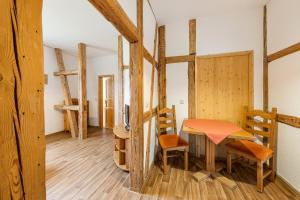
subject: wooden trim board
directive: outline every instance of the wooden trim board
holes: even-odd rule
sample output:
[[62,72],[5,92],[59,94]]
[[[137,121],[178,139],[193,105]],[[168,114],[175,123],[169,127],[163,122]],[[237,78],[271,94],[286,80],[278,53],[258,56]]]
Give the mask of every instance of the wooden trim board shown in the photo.
[[64,131],[60,131],[58,132],[52,133],[45,135],[45,139],[46,143],[47,144],[58,141],[62,140],[60,139],[70,138],[70,134],[68,134]]
[[210,58],[223,57],[240,56],[247,55],[253,53],[253,50],[250,50],[246,51],[239,51],[235,52],[223,53],[217,54],[201,55],[197,56],[198,59],[198,57],[201,58]]
[[300,191],[299,191],[293,186],[284,179],[284,178],[277,174],[276,177],[275,181],[279,184],[283,185],[284,187],[285,188],[289,190],[293,195],[300,198]]

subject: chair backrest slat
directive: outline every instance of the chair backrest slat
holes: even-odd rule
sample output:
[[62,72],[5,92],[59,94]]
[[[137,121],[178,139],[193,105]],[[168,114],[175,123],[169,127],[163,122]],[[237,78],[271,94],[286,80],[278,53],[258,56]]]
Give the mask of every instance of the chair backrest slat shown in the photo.
[[162,108],[160,111],[158,107],[157,110],[157,119],[156,117],[157,123],[157,128],[158,136],[159,136],[163,133],[169,128],[171,128],[172,132],[177,135],[176,115],[175,107],[173,104],[172,109],[168,108]]
[[248,110],[248,107],[245,107],[245,114],[244,129],[249,132],[253,134],[268,138],[268,142],[269,148],[273,149],[275,148],[277,129],[277,124],[276,120],[277,116],[277,109],[275,108],[272,109],[272,112],[267,112],[260,110]]
[[246,125],[250,127],[255,127],[263,129],[270,129],[272,125],[268,123],[259,121],[257,120],[253,120],[249,119],[246,121]]

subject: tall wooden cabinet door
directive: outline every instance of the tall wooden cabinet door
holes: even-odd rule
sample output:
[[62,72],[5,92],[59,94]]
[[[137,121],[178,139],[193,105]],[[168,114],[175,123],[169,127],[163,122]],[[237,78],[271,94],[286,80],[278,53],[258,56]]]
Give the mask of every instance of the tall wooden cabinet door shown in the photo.
[[108,78],[106,81],[106,86],[105,93],[106,91],[105,108],[105,117],[106,115],[105,126],[107,128],[111,128],[111,130],[114,126],[114,87],[113,78]]
[[217,119],[230,121],[238,125],[242,126],[244,115],[244,106],[253,107],[253,66],[252,64],[253,56],[252,52],[240,53],[236,53],[212,56],[201,56],[197,58],[196,75],[196,117],[200,118]]
[[[244,116],[244,106],[253,107],[253,52],[238,52],[236,53],[231,53],[219,55],[201,56],[197,57],[197,62],[195,70],[195,100],[196,104],[195,108],[196,118],[215,119],[230,121],[242,127]],[[205,152],[205,138],[200,139],[198,136],[196,143],[199,156],[201,152]],[[218,157],[225,157],[226,148],[222,145],[218,145],[217,151],[216,153]]]

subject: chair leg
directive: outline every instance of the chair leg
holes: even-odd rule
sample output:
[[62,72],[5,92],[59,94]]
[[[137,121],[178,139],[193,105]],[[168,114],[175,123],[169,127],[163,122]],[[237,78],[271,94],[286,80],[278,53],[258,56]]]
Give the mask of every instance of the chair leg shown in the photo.
[[158,161],[161,161],[162,159],[162,149],[160,145],[158,145],[158,155],[159,153]]
[[188,151],[187,148],[184,152],[184,168],[187,172],[188,168],[188,161],[189,163],[188,158]]
[[270,176],[270,179],[273,183],[275,180],[276,172],[275,159],[274,161],[275,157],[272,157],[270,160],[270,164],[272,172]]
[[259,192],[263,192],[263,162],[261,161],[257,161],[257,189]]
[[230,175],[232,172],[232,153],[231,155],[228,151],[227,156],[227,171]]
[[167,150],[163,150],[163,168],[164,174],[167,174]]

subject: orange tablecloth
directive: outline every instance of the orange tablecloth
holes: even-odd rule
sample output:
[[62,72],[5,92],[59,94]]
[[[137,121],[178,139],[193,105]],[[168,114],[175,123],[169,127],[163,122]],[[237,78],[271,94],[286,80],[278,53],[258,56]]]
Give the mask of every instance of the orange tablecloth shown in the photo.
[[226,137],[232,134],[232,133],[240,131],[241,129],[240,127],[232,123],[225,121],[218,120],[198,119],[191,119],[184,121],[184,126],[194,129],[198,130],[199,132],[203,132],[213,143],[218,144],[223,141]]

